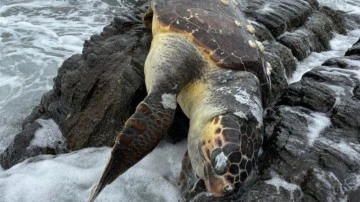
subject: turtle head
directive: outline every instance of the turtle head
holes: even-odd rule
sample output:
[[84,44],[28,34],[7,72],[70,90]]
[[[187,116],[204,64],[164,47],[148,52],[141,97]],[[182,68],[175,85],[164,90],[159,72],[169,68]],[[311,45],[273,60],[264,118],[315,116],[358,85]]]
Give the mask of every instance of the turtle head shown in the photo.
[[255,166],[259,148],[260,148],[262,141],[262,134],[260,129],[254,124],[250,124],[240,119],[236,116],[231,114],[226,115],[221,115],[213,118],[211,122],[206,125],[201,136],[201,140],[198,144],[198,152],[203,162],[202,171],[198,172],[202,174],[202,179],[204,180],[207,190],[215,195],[220,196],[228,195],[234,193],[240,188],[250,175]]

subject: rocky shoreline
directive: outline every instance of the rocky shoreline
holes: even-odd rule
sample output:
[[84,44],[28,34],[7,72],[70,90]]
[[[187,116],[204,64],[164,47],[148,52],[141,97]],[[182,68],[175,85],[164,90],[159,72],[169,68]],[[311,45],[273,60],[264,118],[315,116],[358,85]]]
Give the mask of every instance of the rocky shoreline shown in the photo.
[[[346,52],[344,57],[327,60],[320,66],[306,73],[299,82],[288,85],[288,79],[296,69],[296,61],[308,57],[311,52],[320,52],[330,49],[329,42],[334,33],[346,34],[346,29],[349,22],[343,13],[319,6],[317,0],[286,1],[240,0],[248,19],[255,26],[257,38],[264,43],[266,60],[274,67],[271,77],[273,92],[271,99],[272,105],[266,110],[265,121],[266,128],[265,141],[256,178],[239,192],[236,197],[220,199],[211,197],[201,193],[190,197],[195,201],[352,201],[356,201],[360,193],[360,116],[356,115],[360,107],[360,40]],[[143,66],[151,41],[151,33],[142,25],[141,18],[145,9],[143,1],[138,1],[134,6],[133,13],[121,14],[98,35],[94,35],[84,43],[83,53],[71,56],[61,66],[55,79],[53,89],[44,95],[41,102],[24,121],[22,131],[16,135],[14,142],[0,155],[0,164],[6,169],[28,158],[43,154],[58,154],[81,149],[86,147],[111,146],[116,135],[121,129],[124,122],[133,112],[137,104],[146,94],[144,83]],[[32,146],[36,130],[41,127],[37,119],[54,119],[66,140],[66,145],[60,142],[51,147]],[[175,142],[186,137],[188,121],[179,109],[168,139]]]

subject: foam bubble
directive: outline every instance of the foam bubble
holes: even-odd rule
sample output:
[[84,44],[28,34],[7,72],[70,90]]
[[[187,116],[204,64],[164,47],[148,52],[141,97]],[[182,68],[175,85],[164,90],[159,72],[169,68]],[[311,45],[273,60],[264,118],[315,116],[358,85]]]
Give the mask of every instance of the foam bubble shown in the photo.
[[360,7],[358,6],[360,3],[360,1],[358,0],[318,0],[318,1],[321,6],[327,6],[333,9],[338,10],[344,11],[348,13],[360,14]]
[[30,142],[30,146],[41,147],[45,148],[47,147],[54,148],[59,147],[63,149],[67,148],[66,147],[65,142],[65,138],[63,137],[61,132],[57,124],[51,119],[47,120],[39,119],[35,122],[39,123],[42,127],[36,131],[34,135],[34,139]]
[[314,112],[308,114],[295,110],[290,107],[284,107],[285,110],[298,115],[299,116],[303,117],[307,120],[308,126],[306,135],[308,139],[308,145],[312,147],[315,142],[319,137],[322,131],[331,125],[331,120],[324,113]]
[[308,133],[307,135],[308,139],[308,143],[311,147],[319,136],[322,131],[326,128],[331,125],[331,121],[330,118],[326,117],[325,114],[319,113],[312,113],[310,116],[310,123],[308,127]]
[[7,26],[8,22],[8,20],[6,18],[2,17],[0,17],[0,26],[5,26],[3,27]]
[[360,162],[360,144],[349,143],[342,141],[336,142],[330,139],[323,137],[321,138],[319,138],[318,141],[327,146],[335,150],[339,153],[345,156],[351,160],[352,161],[356,162]]

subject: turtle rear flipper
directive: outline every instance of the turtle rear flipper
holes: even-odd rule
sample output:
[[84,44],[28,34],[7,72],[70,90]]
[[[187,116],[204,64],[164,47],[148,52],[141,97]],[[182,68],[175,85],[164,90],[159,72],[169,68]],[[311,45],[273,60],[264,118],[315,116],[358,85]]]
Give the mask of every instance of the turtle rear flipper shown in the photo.
[[126,121],[123,129],[120,134],[116,137],[115,144],[112,149],[111,155],[99,182],[92,191],[90,201],[94,201],[97,196],[107,184],[112,183],[118,176],[122,174],[153,150],[162,139],[166,133],[169,127],[172,122],[176,106],[176,101],[175,96],[172,101],[171,98],[168,98],[169,105],[172,103],[175,108],[167,108],[163,106],[159,97],[153,94],[150,94],[138,105],[134,114]]

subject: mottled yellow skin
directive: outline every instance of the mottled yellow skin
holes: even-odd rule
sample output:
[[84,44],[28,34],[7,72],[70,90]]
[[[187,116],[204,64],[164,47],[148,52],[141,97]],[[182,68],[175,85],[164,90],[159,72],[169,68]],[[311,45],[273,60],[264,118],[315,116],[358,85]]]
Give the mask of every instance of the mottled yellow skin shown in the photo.
[[212,87],[208,84],[200,82],[202,81],[197,81],[186,86],[180,93],[178,97],[178,102],[185,114],[189,117],[190,121],[190,126],[188,136],[188,149],[189,155],[193,168],[199,176],[200,178],[204,179],[203,166],[202,160],[201,160],[197,150],[198,144],[200,142],[204,139],[213,139],[213,127],[210,121],[214,117],[221,114],[224,110],[220,108],[211,105],[212,92],[208,89]]

